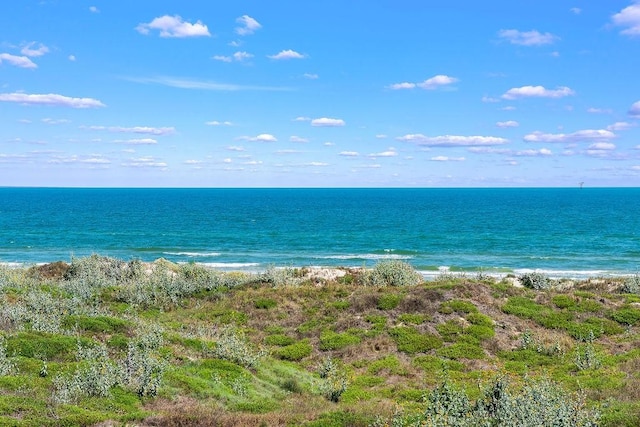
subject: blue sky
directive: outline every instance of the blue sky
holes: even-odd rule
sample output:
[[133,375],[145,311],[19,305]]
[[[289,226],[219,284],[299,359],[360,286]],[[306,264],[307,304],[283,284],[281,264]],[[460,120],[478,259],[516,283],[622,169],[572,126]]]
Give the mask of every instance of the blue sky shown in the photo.
[[445,187],[568,186],[640,186],[640,3],[632,0],[513,1],[505,0],[432,2],[415,0],[375,1],[214,1],[25,0],[0,3],[0,186],[251,187]]

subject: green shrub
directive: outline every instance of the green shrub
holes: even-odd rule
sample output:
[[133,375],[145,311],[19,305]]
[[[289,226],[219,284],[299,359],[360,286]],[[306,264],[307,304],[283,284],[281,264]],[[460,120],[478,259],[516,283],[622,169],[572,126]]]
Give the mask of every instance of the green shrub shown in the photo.
[[377,304],[377,308],[381,310],[392,310],[398,306],[402,298],[400,295],[392,294],[382,294],[378,300]]
[[286,360],[294,361],[298,361],[304,358],[309,356],[312,352],[312,347],[307,340],[295,343],[283,347],[276,350],[275,353],[279,358]]
[[236,363],[247,368],[255,368],[258,364],[265,354],[262,350],[255,350],[249,343],[245,335],[241,331],[231,328],[224,328],[215,331],[215,344],[212,350],[205,349],[205,354]]
[[404,352],[409,354],[422,353],[442,346],[442,340],[437,336],[430,334],[422,334],[412,327],[395,327],[390,330],[389,333],[396,343],[398,351]]
[[620,290],[624,293],[636,294],[640,293],[640,274],[636,274],[627,278],[626,278]]
[[564,295],[557,295],[552,298],[552,301],[555,306],[561,309],[573,308],[576,304],[576,302],[572,297],[562,294]]
[[378,375],[382,371],[387,371],[392,374],[399,375],[405,375],[407,372],[406,368],[404,368],[397,356],[393,355],[389,355],[369,363],[367,371],[371,374]]
[[431,355],[421,355],[413,358],[412,363],[415,366],[420,368],[426,372],[430,373],[437,372],[442,372],[443,370],[450,371],[464,371],[465,365],[461,362],[455,360],[443,359],[443,358]]
[[48,360],[72,360],[75,356],[77,348],[78,342],[85,346],[91,345],[92,341],[85,338],[74,338],[74,337],[31,332],[21,332],[7,338],[6,342],[7,352],[13,355],[34,358],[41,357]]
[[456,341],[459,336],[463,334],[463,325],[455,320],[448,320],[447,322],[441,323],[436,326],[436,329],[440,334],[445,341]]
[[15,369],[15,364],[8,358],[6,350],[6,346],[4,338],[0,335],[0,377],[3,376],[9,375],[13,373]]
[[476,339],[481,341],[489,339],[495,336],[495,332],[493,327],[482,326],[478,325],[472,325],[464,329],[464,333],[471,336]]
[[348,346],[360,343],[360,338],[349,333],[338,333],[328,330],[326,330],[321,333],[320,338],[320,349],[324,351],[331,350],[336,350],[344,348]]
[[272,299],[262,298],[258,298],[254,303],[254,307],[258,309],[268,309],[273,308],[277,306],[277,302],[276,301]]
[[105,316],[100,316],[70,315],[71,316],[66,316],[62,322],[62,326],[68,328],[76,328],[85,331],[99,333],[105,333],[126,332],[129,326],[129,322],[117,318]]
[[437,355],[447,358],[452,359],[483,359],[485,356],[484,350],[477,345],[472,344],[463,342],[459,342],[446,347],[439,348],[437,351]]
[[350,302],[348,301],[336,301],[331,304],[331,306],[338,310],[345,310],[350,307]]
[[474,325],[488,327],[493,328],[494,322],[492,318],[488,316],[481,313],[475,312],[477,313],[471,313],[466,316],[467,321]]
[[416,271],[411,265],[405,262],[397,260],[380,261],[372,270],[367,271],[364,275],[364,284],[372,286],[410,286],[422,283],[424,280],[421,274]]
[[477,307],[472,303],[468,301],[460,300],[451,300],[441,304],[439,311],[444,314],[450,314],[454,312],[463,313],[474,313],[478,311]]
[[398,316],[398,321],[403,322],[401,323],[406,323],[418,325],[423,324],[428,317],[428,316],[422,314],[404,313]]
[[287,336],[283,334],[276,334],[265,337],[265,344],[275,346],[287,346],[292,344],[296,341],[294,338]]
[[519,280],[522,285],[527,288],[537,290],[543,290],[550,289],[553,284],[552,280],[547,276],[541,273],[533,272],[535,273],[526,273],[518,277]]
[[634,326],[640,319],[640,309],[635,308],[630,306],[625,306],[610,313],[609,317],[619,323],[625,325]]

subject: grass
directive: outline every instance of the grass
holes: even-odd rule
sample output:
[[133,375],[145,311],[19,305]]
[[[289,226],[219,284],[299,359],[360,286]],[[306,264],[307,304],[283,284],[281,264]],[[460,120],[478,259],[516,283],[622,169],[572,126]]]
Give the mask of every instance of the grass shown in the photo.
[[[469,401],[468,417],[478,416],[472,404],[486,398],[485,389],[506,390],[514,399],[544,391],[550,399],[558,399],[544,380],[554,378],[553,386],[569,400],[581,393],[580,409],[602,413],[598,426],[640,426],[640,299],[631,280],[617,279],[577,282],[570,289],[534,275],[529,288],[516,288],[506,281],[446,275],[426,284],[400,263],[378,266],[375,274],[352,269],[345,278],[319,283],[305,278],[305,269],[271,269],[263,274],[223,273],[193,264],[177,265],[162,260],[150,265],[152,273],[140,261],[123,261],[97,256],[21,270],[0,268],[0,425],[40,426],[129,425],[177,426],[182,425],[269,425],[332,426],[407,425],[433,421],[429,398],[448,396]],[[509,378],[505,389],[495,378]]]

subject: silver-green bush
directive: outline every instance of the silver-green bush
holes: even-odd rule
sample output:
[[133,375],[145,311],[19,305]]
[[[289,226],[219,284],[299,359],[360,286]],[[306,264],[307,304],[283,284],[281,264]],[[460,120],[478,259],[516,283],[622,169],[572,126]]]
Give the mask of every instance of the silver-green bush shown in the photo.
[[379,263],[372,269],[368,271],[364,274],[364,284],[371,286],[408,286],[420,284],[424,280],[421,274],[416,271],[411,265],[403,261],[397,260],[387,260]]

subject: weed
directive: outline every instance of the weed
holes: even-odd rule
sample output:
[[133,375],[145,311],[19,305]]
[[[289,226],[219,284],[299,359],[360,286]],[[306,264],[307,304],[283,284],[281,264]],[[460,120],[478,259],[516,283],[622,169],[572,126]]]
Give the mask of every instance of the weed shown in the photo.
[[295,343],[295,339],[286,335],[282,334],[276,334],[267,336],[264,340],[265,344],[275,346],[279,346],[284,347]]
[[456,312],[463,314],[474,313],[478,311],[477,307],[472,303],[468,301],[460,300],[451,300],[441,304],[439,311],[444,314],[450,314]]
[[254,350],[249,344],[244,334],[240,331],[229,327],[226,327],[215,331],[214,335],[215,339],[215,344],[212,350],[205,349],[205,353],[218,358],[236,363],[247,368],[255,368],[266,353],[261,350]]
[[310,355],[312,351],[312,347],[307,340],[304,340],[299,342],[287,345],[283,347],[276,350],[275,353],[278,357],[285,360],[294,361],[298,361]]
[[381,310],[392,310],[398,306],[402,298],[400,295],[393,294],[389,293],[384,293],[386,294],[381,295],[377,303],[377,308]]
[[4,376],[9,375],[13,373],[15,369],[15,364],[8,358],[6,350],[7,350],[4,338],[0,335],[0,376]]
[[273,308],[277,306],[277,302],[275,300],[266,298],[258,298],[254,303],[254,307],[258,309],[269,309]]
[[320,335],[320,344],[319,348],[324,351],[331,350],[338,350],[346,347],[352,345],[360,343],[360,338],[356,336],[349,333],[338,333],[328,330],[324,330]]
[[636,294],[640,294],[640,274],[636,274],[627,278],[626,278],[621,288],[621,292],[625,293]]
[[526,273],[518,277],[519,280],[522,285],[527,288],[537,290],[543,290],[550,289],[553,285],[553,281],[547,276],[541,273],[534,272],[532,273]]
[[427,352],[432,349],[438,348],[442,346],[442,340],[437,336],[430,334],[422,334],[412,327],[395,327],[390,330],[389,333],[396,343],[398,350],[399,351],[411,354]]
[[403,261],[395,260],[388,260],[376,264],[374,268],[366,272],[363,278],[364,284],[371,286],[410,286],[419,284],[424,281],[423,277],[409,264]]

